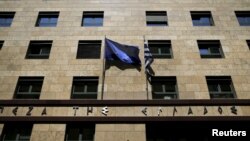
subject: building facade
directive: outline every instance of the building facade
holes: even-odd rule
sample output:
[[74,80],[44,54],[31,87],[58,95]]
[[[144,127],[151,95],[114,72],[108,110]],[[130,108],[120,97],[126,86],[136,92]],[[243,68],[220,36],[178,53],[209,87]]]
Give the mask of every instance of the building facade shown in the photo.
[[[249,130],[250,110],[250,0],[244,0],[126,0],[0,0],[0,126],[1,140],[6,141],[14,140],[19,141],[121,141],[186,141],[195,139],[204,140],[214,140],[211,129],[220,128],[227,130],[233,129],[239,131]],[[105,38],[127,45],[139,46],[139,56],[142,65],[127,65],[117,60],[109,62],[105,58]],[[144,40],[154,59],[151,65],[154,74],[148,78],[145,73]]]

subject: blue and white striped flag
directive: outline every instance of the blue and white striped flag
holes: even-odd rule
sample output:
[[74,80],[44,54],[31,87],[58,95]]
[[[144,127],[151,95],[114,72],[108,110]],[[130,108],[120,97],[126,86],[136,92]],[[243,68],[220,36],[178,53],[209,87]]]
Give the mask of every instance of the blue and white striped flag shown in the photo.
[[144,51],[145,65],[145,71],[148,76],[153,76],[154,74],[154,73],[150,65],[152,64],[154,60],[152,55],[146,42],[145,40],[144,45]]

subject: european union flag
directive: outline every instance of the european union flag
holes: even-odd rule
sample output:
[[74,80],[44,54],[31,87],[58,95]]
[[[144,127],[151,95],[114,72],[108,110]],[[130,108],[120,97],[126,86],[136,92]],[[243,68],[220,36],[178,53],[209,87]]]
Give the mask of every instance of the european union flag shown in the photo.
[[105,38],[105,56],[106,60],[119,60],[127,64],[137,65],[141,65],[141,62],[139,58],[139,48],[136,46],[134,46],[124,45],[113,41]]

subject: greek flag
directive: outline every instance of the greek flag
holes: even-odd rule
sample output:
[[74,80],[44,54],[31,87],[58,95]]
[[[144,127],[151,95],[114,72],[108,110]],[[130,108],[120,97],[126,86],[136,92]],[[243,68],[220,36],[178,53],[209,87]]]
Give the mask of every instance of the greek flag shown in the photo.
[[153,76],[154,74],[154,73],[150,65],[152,64],[154,60],[152,55],[146,42],[145,40],[144,45],[144,51],[145,65],[145,70],[147,75],[149,76]]
[[108,60],[119,60],[124,63],[134,65],[141,65],[141,62],[139,58],[139,48],[136,46],[124,45],[113,41],[105,38],[105,59]]

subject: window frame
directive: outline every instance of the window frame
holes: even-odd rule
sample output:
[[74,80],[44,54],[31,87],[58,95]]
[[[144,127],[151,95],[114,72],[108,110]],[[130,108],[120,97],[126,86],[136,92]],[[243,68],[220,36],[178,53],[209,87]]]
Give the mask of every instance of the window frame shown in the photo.
[[[240,26],[250,26],[250,16],[250,11],[235,11],[235,14],[237,19]],[[243,22],[238,18],[242,18],[241,17],[247,18],[249,21],[249,22],[245,22],[241,23]],[[244,22],[246,20],[245,18]],[[245,15],[247,16],[244,16]]]
[[[155,100],[171,100],[178,99],[179,97],[178,87],[177,84],[177,80],[175,76],[158,76],[156,77],[152,77],[151,85],[152,91],[152,99]],[[162,86],[162,90],[164,91],[160,92],[155,92],[154,88],[157,83],[157,85],[161,84]],[[170,92],[166,91],[166,85],[171,86],[175,89],[174,92]]]
[[[65,137],[64,141],[94,141],[95,137],[94,139],[95,133],[95,124],[92,124],[86,123],[82,125],[76,124],[67,124],[66,126]],[[73,129],[78,129],[79,132],[77,132],[81,134],[78,134],[78,140],[76,140],[68,139],[70,130],[72,130]],[[87,129],[88,130],[94,130],[92,131],[93,133],[93,139],[83,139],[83,131]]]
[[12,19],[10,20],[12,21],[8,22],[1,23],[0,21],[0,27],[11,27],[12,23],[14,19],[15,15],[16,12],[11,12],[13,11],[9,12],[0,12],[0,19],[5,19],[5,22],[7,18],[8,19]]
[[[38,76],[32,77],[20,76],[17,82],[16,88],[15,90],[14,99],[39,99],[42,91],[43,81],[44,81],[44,77],[36,77]],[[36,92],[32,91],[32,90],[34,86],[36,86],[40,87],[38,92]],[[26,87],[26,89],[28,85],[28,91],[20,92],[21,87]]]
[[[38,40],[34,41],[30,41],[27,51],[25,58],[26,59],[49,59],[51,49],[53,41],[51,40],[46,40],[48,41],[42,40],[38,41]],[[43,54],[42,51],[44,49],[47,48],[47,52],[48,50],[47,54]],[[32,53],[35,49],[36,51],[36,49],[40,51],[39,52],[38,54]],[[42,46],[43,45],[45,46]]]
[[249,50],[250,50],[250,40],[246,40]]
[[[84,11],[82,17],[82,21],[81,26],[84,27],[102,27],[104,24],[104,11]],[[90,23],[87,24],[83,21],[85,21],[85,18],[93,18],[91,19],[96,20],[96,18],[101,18],[101,23],[95,22],[90,24]]]
[[[38,15],[37,20],[35,26],[36,27],[56,27],[58,22],[59,17],[59,13],[61,12],[53,11],[48,11],[44,12],[39,12]],[[56,18],[56,22],[54,24],[53,22],[43,23],[41,25],[41,20],[42,18],[46,18],[50,19],[52,18]]]
[[[168,22],[167,11],[146,11],[146,26],[155,27],[159,27],[168,26]],[[151,20],[154,19],[156,20]]]
[[0,40],[0,51],[2,49],[4,42],[3,40]]
[[[172,45],[170,40],[148,40],[148,44],[149,50],[150,50],[152,55],[154,59],[173,59],[174,56],[173,55]],[[167,50],[171,53],[167,54],[169,53],[163,53],[161,54],[160,52],[160,55],[158,51],[158,53],[154,53],[153,51],[155,51],[151,48],[157,48],[159,52],[159,49],[162,50],[164,48],[169,49]],[[159,45],[162,45],[160,48]]]
[[[102,41],[100,40],[81,40],[78,42],[78,46],[76,55],[76,59],[100,59],[101,55],[101,53]],[[90,48],[93,48],[93,46],[96,48],[92,49]],[[84,52],[87,50],[87,53]]]
[[[211,11],[190,11],[192,22],[193,26],[203,26],[201,27],[206,26],[215,26],[215,25]],[[209,19],[209,23],[204,24],[200,23],[200,19],[199,22],[194,22],[199,20],[194,20],[197,18],[201,19],[203,16],[203,18],[207,18]]]
[[[202,59],[220,59],[225,58],[225,57],[221,44],[219,40],[197,40],[198,47],[200,56]],[[213,53],[212,54],[211,49],[214,48],[218,49],[219,53]],[[209,54],[202,54],[201,49],[207,49],[208,53]]]
[[[94,99],[94,100],[98,98],[98,89],[99,81],[99,77],[93,77],[95,76],[90,77],[89,76],[85,77],[73,77],[73,80],[71,94],[71,99]],[[87,91],[90,84],[92,84],[96,85],[96,92],[91,92]],[[84,87],[84,92],[75,92],[76,86],[76,85],[80,85]]]
[[[4,124],[4,126],[2,134],[0,139],[3,141],[12,141],[14,140],[6,139],[5,139],[8,133],[13,134],[15,134],[15,141],[17,141],[30,140],[33,127],[33,124],[24,124],[26,125],[22,124]],[[29,136],[22,136],[26,139],[20,139],[20,137],[21,135],[19,134],[23,134],[23,132],[29,132]],[[24,130],[23,128],[25,128],[25,131]],[[28,129],[29,128],[31,129]],[[18,133],[15,133],[16,132]]]
[[[206,80],[209,94],[211,100],[212,99],[236,99],[237,97],[233,84],[232,80],[230,76],[206,76]],[[223,91],[221,87],[223,85],[227,85],[229,86],[231,90],[229,91]],[[212,85],[217,86],[218,91],[212,91],[208,88]],[[224,97],[219,97],[217,96],[221,96],[220,95]]]

